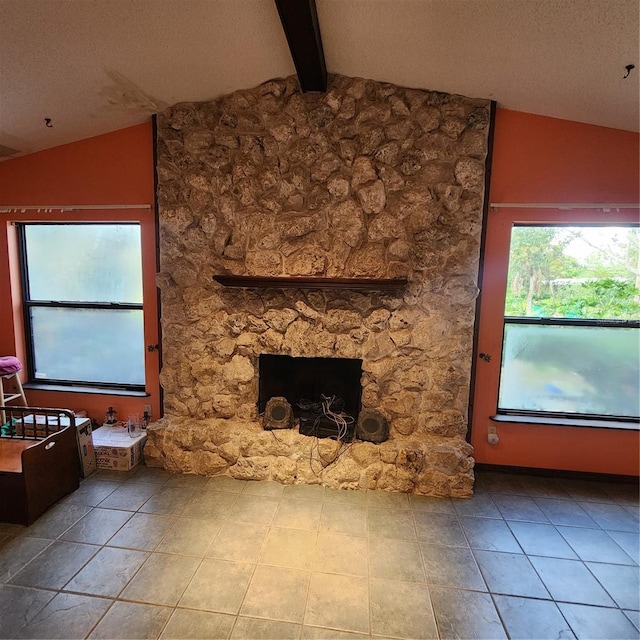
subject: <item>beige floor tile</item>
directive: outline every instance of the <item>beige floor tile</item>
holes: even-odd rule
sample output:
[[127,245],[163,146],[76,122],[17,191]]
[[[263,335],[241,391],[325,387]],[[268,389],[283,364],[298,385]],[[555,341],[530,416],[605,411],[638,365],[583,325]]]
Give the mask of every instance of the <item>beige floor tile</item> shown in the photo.
[[495,494],[491,497],[505,519],[518,521],[539,522],[545,523],[549,522],[548,518],[532,498],[528,496],[512,495],[503,495]]
[[616,609],[575,604],[559,603],[558,606],[566,620],[578,638],[591,638],[610,639],[614,638],[625,639],[631,639],[638,638],[638,633],[634,627],[620,610]]
[[384,538],[390,538],[414,541],[418,540],[417,539],[413,516],[410,510],[392,509],[383,509],[371,508],[367,510],[367,520],[368,532],[371,537]]
[[408,494],[382,491],[367,491],[367,506],[371,508],[410,509]]
[[266,537],[258,563],[262,564],[306,570],[311,570],[315,553],[317,533],[313,531],[300,530],[296,529],[271,528]]
[[562,615],[554,602],[522,597],[495,595],[494,601],[509,636],[513,640],[528,640],[532,638],[557,638],[570,639],[575,638],[567,622]]
[[111,600],[81,595],[59,593],[15,636],[16,638],[33,639],[44,639],[48,640],[61,639],[85,638],[90,631],[113,602]]
[[502,516],[492,499],[490,494],[486,493],[475,493],[472,498],[466,499],[453,499],[452,502],[455,512],[460,516],[474,516],[498,519],[502,519]]
[[240,494],[237,499],[229,514],[228,518],[233,521],[267,525],[271,524],[275,513],[279,505],[279,500],[276,499],[246,494]]
[[95,508],[86,515],[62,535],[61,539],[92,544],[105,544],[132,516],[132,512],[110,509]]
[[198,492],[187,506],[182,514],[185,517],[198,519],[213,520],[211,519],[222,520],[227,519],[233,506],[238,498],[238,493],[207,491],[203,490]]
[[366,508],[345,504],[339,504],[324,502],[323,507],[319,531],[323,532],[334,533],[357,536],[366,536],[367,532]]
[[155,550],[159,552],[172,553],[194,556],[204,556],[206,553],[212,541],[220,529],[221,525],[218,521],[212,520],[202,520],[186,518],[183,517],[178,520],[165,535],[160,544]]
[[58,541],[50,545],[22,570],[11,578],[10,582],[14,584],[43,588],[60,589],[101,549],[97,546],[63,541]]
[[47,603],[55,596],[55,592],[36,589],[25,588],[8,585],[0,585],[0,638],[13,638],[19,631],[23,627],[32,620]]
[[534,497],[536,504],[540,507],[547,517],[549,521],[556,525],[561,525],[593,528],[597,528],[595,521],[580,507],[579,503],[572,500],[564,499],[557,499]]
[[98,469],[89,477],[92,479],[96,479],[112,481],[120,483],[124,483],[133,477],[133,476],[137,471],[137,469],[126,471],[117,471],[109,469]]
[[184,487],[168,487],[164,486],[149,498],[139,511],[145,513],[149,513],[179,515],[183,513],[193,497],[196,489]]
[[245,488],[247,484],[247,481],[232,478],[228,476],[221,475],[219,476],[210,477],[205,486],[206,490],[216,492],[241,493]]
[[101,508],[118,509],[129,511],[137,511],[160,487],[160,485],[128,482],[121,485],[114,491],[107,496],[99,505]]
[[369,590],[367,578],[319,573],[312,573],[311,578],[304,621],[305,625],[325,627],[363,633],[369,633]]
[[[23,531],[10,532],[6,527],[10,526],[10,523],[0,523],[0,550],[7,543],[18,535],[22,535]],[[18,524],[14,526],[19,526]]]
[[265,620],[254,618],[239,616],[233,629],[231,640],[252,640],[256,639],[265,640],[297,640],[300,636],[302,625],[288,622]]
[[624,612],[627,617],[640,632],[640,611],[635,611],[625,610]]
[[65,585],[65,590],[99,596],[115,597],[119,594],[136,572],[149,556],[146,552],[127,549],[104,547],[95,555],[89,563]]
[[431,545],[421,545],[424,566],[428,584],[463,589],[486,591],[486,585],[478,568],[473,555],[469,549]]
[[[553,557],[571,559],[578,559],[578,556],[558,531],[555,526],[546,524],[523,522],[508,522],[510,529],[517,540],[517,545],[506,539],[505,534],[498,530],[488,529],[485,524],[480,531],[475,522],[473,531],[465,523],[471,543],[474,548],[513,552],[519,552],[520,547],[527,554],[538,556]],[[480,519],[469,519],[470,522],[475,520],[485,522]],[[477,528],[479,535],[473,535]],[[505,547],[495,549],[491,547]],[[507,549],[505,543],[509,543]]]
[[413,516],[417,534],[418,540],[425,543],[452,546],[468,547],[467,539],[460,524],[456,515],[450,514],[432,513],[421,511],[414,511]]
[[492,600],[489,594],[462,590],[430,587],[429,591],[439,631],[441,638],[484,638],[494,640],[499,640],[507,638]]
[[19,535],[23,534],[27,531],[27,527],[22,525],[11,523],[0,523],[0,533],[5,534],[15,535]]
[[237,616],[233,615],[202,611],[181,609],[175,609],[160,638],[164,640],[201,640],[205,638],[209,640],[228,640]]
[[280,567],[258,565],[252,578],[240,612],[244,616],[256,617],[300,623],[304,620],[305,602],[310,576],[309,572]]
[[409,501],[411,509],[415,511],[423,511],[435,513],[455,513],[453,503],[450,499],[437,497],[419,495],[415,494],[409,494]]
[[285,485],[285,487],[282,495],[283,499],[287,500],[291,499],[300,500],[321,501],[324,500],[325,490],[324,486],[318,485],[298,484],[296,485]]
[[[364,634],[339,630],[324,628],[326,627],[318,627],[303,625],[301,639],[304,640],[369,640],[371,636],[368,633]],[[379,639],[384,640],[384,638]]]
[[61,535],[88,513],[91,511],[91,507],[85,505],[58,503],[41,516],[37,521],[24,530],[24,535],[31,537],[46,538],[54,539]]
[[551,597],[525,555],[476,550],[473,552],[485,581],[489,589],[493,593],[542,599],[547,599]]
[[168,607],[162,607],[153,605],[124,602],[115,602],[88,638],[106,640],[153,639],[157,638],[173,611]]
[[621,609],[640,610],[640,574],[638,567],[632,566],[608,564],[599,562],[586,562],[586,566],[617,604]]
[[276,482],[266,481],[248,481],[243,490],[244,494],[258,495],[263,497],[278,498],[282,497],[284,491],[285,485]]
[[248,523],[226,522],[220,528],[218,533],[210,545],[206,555],[209,557],[240,562],[257,562],[261,552],[269,528],[267,526]]
[[153,553],[120,595],[121,598],[158,605],[175,606],[179,601],[200,563],[200,558],[165,554]]
[[625,552],[636,564],[640,564],[640,537],[636,534],[628,532],[608,531],[607,533]]
[[176,521],[176,517],[161,515],[136,513],[127,522],[108,542],[108,546],[121,547],[149,551],[153,551],[160,542],[166,533],[173,525]]
[[371,634],[396,637],[407,639],[412,638],[424,639],[429,638],[438,638],[436,624],[427,587],[423,585],[400,582],[390,582],[382,580],[372,579],[370,584],[371,602]]
[[322,511],[322,503],[318,501],[298,500],[290,499],[281,501],[274,517],[273,526],[298,529],[317,530],[319,525]]
[[182,473],[171,473],[166,484],[167,487],[185,487],[199,489],[204,488],[210,478],[194,474]]
[[69,503],[80,504],[88,506],[96,506],[120,486],[120,483],[110,481],[94,479],[92,477],[82,482],[79,488],[64,498],[64,503]]
[[135,472],[131,477],[130,482],[137,483],[160,484],[165,484],[173,475],[169,472],[160,468],[149,467],[145,465],[140,465],[134,470]]
[[325,488],[324,501],[327,502],[341,504],[352,504],[350,505],[365,507],[366,505],[366,491],[358,490],[339,489],[331,488]]
[[[511,553],[521,553],[521,547],[513,536],[511,531],[505,522],[497,519],[470,517],[461,517],[460,521],[468,541],[471,548],[493,551]],[[538,526],[531,523],[512,523],[517,526],[523,525],[528,526]]]
[[50,539],[36,538],[21,536],[9,541],[0,548],[0,583],[9,581],[11,577],[23,569],[28,562],[29,562],[54,542]]
[[420,549],[418,543],[399,540],[373,538],[369,540],[370,574],[372,578],[410,582],[425,582],[425,576],[422,564]]
[[204,559],[186,590],[179,603],[181,607],[207,610],[233,614],[237,614],[243,599],[248,585],[254,570],[255,564],[232,562],[214,559]]
[[[573,527],[557,526],[556,528],[577,554],[581,560],[615,564],[634,565],[634,560],[615,543],[610,534],[602,530]],[[640,536],[636,534],[629,534],[639,540]]]
[[315,557],[313,567],[313,572],[332,573],[364,577],[368,576],[369,555],[367,539],[363,537],[356,537],[337,534],[320,533],[318,537]]

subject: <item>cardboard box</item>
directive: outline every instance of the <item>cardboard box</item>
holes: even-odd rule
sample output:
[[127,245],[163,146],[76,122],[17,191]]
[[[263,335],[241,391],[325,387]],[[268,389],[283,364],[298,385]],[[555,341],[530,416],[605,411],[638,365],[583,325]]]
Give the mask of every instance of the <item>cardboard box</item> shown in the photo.
[[88,418],[76,418],[78,448],[80,460],[82,477],[86,477],[95,471],[97,467],[95,451],[92,438],[92,431],[91,420]]
[[[16,435],[23,436],[25,431],[27,437],[44,438],[69,425],[70,421],[64,414],[48,415],[38,414],[36,409],[34,412],[25,415],[16,422],[15,427]],[[77,426],[80,420],[76,420]]]
[[121,427],[103,426],[93,432],[93,443],[95,450],[97,468],[127,471],[136,466],[142,459],[142,453],[147,437],[144,432],[134,438],[130,437],[128,430]]

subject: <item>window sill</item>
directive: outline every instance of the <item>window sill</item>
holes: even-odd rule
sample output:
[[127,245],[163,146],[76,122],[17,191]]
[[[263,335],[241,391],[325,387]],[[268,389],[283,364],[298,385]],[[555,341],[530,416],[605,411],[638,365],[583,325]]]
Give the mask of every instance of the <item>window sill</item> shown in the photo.
[[579,419],[564,417],[552,417],[498,414],[490,417],[491,421],[502,423],[525,424],[547,426],[576,427],[581,427],[603,429],[611,429],[636,431],[640,430],[640,422],[625,422],[614,420],[601,420]]
[[23,389],[32,390],[47,391],[73,393],[81,393],[99,395],[127,396],[132,397],[148,397],[151,395],[143,390],[138,391],[134,390],[107,388],[109,387],[93,387],[78,385],[65,385],[47,384],[30,382],[23,384]]

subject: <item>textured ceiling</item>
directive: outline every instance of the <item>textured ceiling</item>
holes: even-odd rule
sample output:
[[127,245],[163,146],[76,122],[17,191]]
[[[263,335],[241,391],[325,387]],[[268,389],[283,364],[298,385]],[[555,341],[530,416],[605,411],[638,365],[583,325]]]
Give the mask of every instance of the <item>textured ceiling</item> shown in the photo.
[[[179,101],[206,100],[295,72],[273,0],[0,0],[0,145],[27,153],[147,121],[151,114]],[[316,0],[328,72],[495,100],[501,107],[628,130],[638,131],[639,13],[637,0]],[[635,65],[628,78],[623,78],[627,64]]]

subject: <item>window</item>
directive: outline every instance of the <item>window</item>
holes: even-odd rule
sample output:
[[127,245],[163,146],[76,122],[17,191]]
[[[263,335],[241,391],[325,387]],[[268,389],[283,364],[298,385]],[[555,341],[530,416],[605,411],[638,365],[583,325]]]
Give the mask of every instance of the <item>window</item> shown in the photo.
[[626,420],[637,420],[640,415],[639,391],[640,387],[640,235],[638,227],[536,226],[513,226],[511,238],[498,409],[503,414],[567,415],[574,417]]
[[19,225],[23,279],[23,295],[30,381],[55,384],[72,384],[140,390],[144,387],[144,352],[141,249],[140,228],[138,224],[95,224],[91,223],[57,224],[25,223]]

